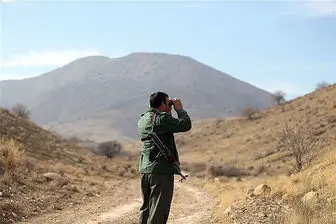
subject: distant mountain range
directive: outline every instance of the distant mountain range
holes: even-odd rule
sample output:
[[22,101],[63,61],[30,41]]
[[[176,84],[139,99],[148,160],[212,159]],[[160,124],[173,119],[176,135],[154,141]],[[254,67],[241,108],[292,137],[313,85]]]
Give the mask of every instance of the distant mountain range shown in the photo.
[[270,106],[272,102],[270,93],[197,61],[189,57],[160,53],[134,53],[120,58],[110,58],[103,56],[91,56],[79,59],[54,70],[36,77],[20,80],[6,80],[0,82],[1,97],[0,105],[9,108],[17,102],[23,103],[31,110],[31,117],[33,121],[45,128],[54,130],[63,135],[81,137],[101,141],[113,139],[118,139],[123,142],[136,140],[137,134],[137,121],[143,111],[147,109],[149,96],[152,92],[159,91],[167,92],[171,97],[180,97],[185,108],[194,120],[209,118],[235,116],[248,106],[263,108]]

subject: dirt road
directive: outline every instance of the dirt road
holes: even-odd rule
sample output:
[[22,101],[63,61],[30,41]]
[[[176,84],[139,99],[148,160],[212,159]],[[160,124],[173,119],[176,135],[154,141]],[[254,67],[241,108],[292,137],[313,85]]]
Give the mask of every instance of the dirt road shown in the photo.
[[[103,197],[98,197],[85,205],[73,205],[66,209],[52,214],[48,214],[33,218],[20,223],[27,223],[42,224],[51,223],[74,224],[130,224],[137,223],[138,213],[141,203],[141,197],[138,180],[133,180],[124,183],[122,187],[121,186],[113,189],[113,194]],[[170,216],[168,222],[170,224],[183,224],[187,223],[200,224],[207,223],[207,221],[210,217],[215,202],[205,191],[193,186],[187,182],[182,183],[178,182],[178,178],[176,178],[174,195],[172,205]]]

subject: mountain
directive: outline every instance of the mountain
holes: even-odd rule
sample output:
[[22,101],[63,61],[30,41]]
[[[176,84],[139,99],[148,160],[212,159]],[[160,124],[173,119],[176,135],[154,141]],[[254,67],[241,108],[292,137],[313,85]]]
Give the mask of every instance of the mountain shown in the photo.
[[185,108],[194,120],[220,117],[235,116],[248,106],[263,108],[270,106],[272,102],[270,93],[197,61],[190,57],[160,53],[134,53],[120,58],[110,58],[103,56],[91,56],[78,59],[54,70],[36,77],[20,80],[8,80],[0,82],[1,96],[1,106],[9,108],[16,102],[24,103],[31,111],[33,121],[45,128],[52,129],[63,135],[76,135],[82,138],[87,138],[102,141],[117,138],[121,141],[134,140],[137,135],[137,120],[142,112],[148,107],[148,98],[151,93],[157,91],[165,91],[172,97],[180,97]]

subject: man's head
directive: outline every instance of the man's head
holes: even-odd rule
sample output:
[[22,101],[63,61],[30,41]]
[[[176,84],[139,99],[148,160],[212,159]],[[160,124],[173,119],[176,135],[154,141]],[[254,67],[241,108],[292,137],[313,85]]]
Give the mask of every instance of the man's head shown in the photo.
[[157,92],[150,95],[150,107],[154,108],[161,112],[166,112],[170,113],[171,112],[171,108],[169,105],[169,97],[166,93],[162,92]]

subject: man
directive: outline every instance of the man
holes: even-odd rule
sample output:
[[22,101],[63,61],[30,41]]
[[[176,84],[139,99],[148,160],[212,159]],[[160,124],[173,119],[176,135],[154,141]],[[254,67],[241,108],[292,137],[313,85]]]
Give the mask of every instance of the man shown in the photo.
[[169,150],[172,156],[179,165],[179,158],[175,143],[174,133],[183,132],[188,132],[191,128],[191,121],[189,116],[183,108],[181,101],[176,98],[173,101],[173,106],[179,118],[174,118],[171,114],[172,107],[171,109],[169,97],[166,93],[160,92],[155,92],[150,97],[150,108],[142,115],[138,122],[138,133],[139,137],[143,142],[140,158],[139,171],[141,175],[141,186],[143,202],[140,211],[139,224],[165,224],[168,219],[173,194],[174,182],[174,174],[179,174],[172,164],[166,160],[164,156],[157,157],[159,150],[151,139],[147,139],[149,132],[155,132],[162,142]]

